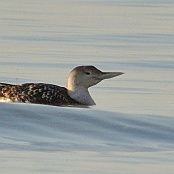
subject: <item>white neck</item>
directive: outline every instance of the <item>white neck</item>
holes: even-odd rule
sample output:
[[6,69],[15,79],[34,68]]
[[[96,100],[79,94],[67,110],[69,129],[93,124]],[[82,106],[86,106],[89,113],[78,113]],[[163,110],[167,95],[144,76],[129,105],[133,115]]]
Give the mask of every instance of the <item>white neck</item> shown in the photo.
[[67,87],[69,96],[75,100],[81,103],[89,106],[96,105],[94,101],[90,95],[88,89],[85,88],[80,86],[69,86]]

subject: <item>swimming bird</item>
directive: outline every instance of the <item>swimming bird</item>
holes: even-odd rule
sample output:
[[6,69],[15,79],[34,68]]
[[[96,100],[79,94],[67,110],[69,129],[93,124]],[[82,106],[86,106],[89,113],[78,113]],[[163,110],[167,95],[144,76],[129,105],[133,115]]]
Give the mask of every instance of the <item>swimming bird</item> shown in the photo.
[[4,83],[0,83],[0,100],[10,100],[13,102],[17,102],[41,104],[60,106],[65,106],[84,105],[91,106],[96,104],[92,98],[89,92],[88,88],[95,85],[105,79],[114,78],[112,77],[118,76],[124,74],[121,72],[103,72],[93,66],[78,66],[71,71],[68,77],[67,82],[66,88],[64,87],[59,86],[51,84],[39,83],[26,83],[18,85],[8,84]]

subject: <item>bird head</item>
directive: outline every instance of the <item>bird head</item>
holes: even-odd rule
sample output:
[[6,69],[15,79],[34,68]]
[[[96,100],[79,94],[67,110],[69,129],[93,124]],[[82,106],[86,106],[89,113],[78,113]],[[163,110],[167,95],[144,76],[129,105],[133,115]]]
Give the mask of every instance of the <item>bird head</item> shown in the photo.
[[103,72],[96,68],[97,67],[91,66],[79,66],[75,68],[70,72],[70,73],[68,77],[67,85],[67,89],[72,90],[74,89],[72,88],[79,87],[84,88],[86,90],[90,87],[95,85],[102,81],[102,80],[112,78],[123,74],[125,73],[119,72]]

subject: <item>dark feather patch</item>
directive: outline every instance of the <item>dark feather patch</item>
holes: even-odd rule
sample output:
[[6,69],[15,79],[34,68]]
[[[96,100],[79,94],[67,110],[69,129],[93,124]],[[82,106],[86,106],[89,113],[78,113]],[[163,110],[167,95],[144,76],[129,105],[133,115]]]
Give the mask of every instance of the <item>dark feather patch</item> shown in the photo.
[[71,105],[80,104],[80,103],[71,98],[68,94],[66,88],[50,84],[38,83],[28,83],[20,85],[15,85],[0,83],[0,99],[9,99],[13,101],[22,102],[27,102],[40,104],[55,105],[59,106],[62,105]]

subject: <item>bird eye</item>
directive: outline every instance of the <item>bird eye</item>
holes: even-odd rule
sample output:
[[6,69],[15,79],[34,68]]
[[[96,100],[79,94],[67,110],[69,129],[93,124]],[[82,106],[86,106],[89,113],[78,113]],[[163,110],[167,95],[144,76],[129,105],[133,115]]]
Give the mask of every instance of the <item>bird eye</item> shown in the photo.
[[90,72],[86,72],[86,75],[90,75]]

